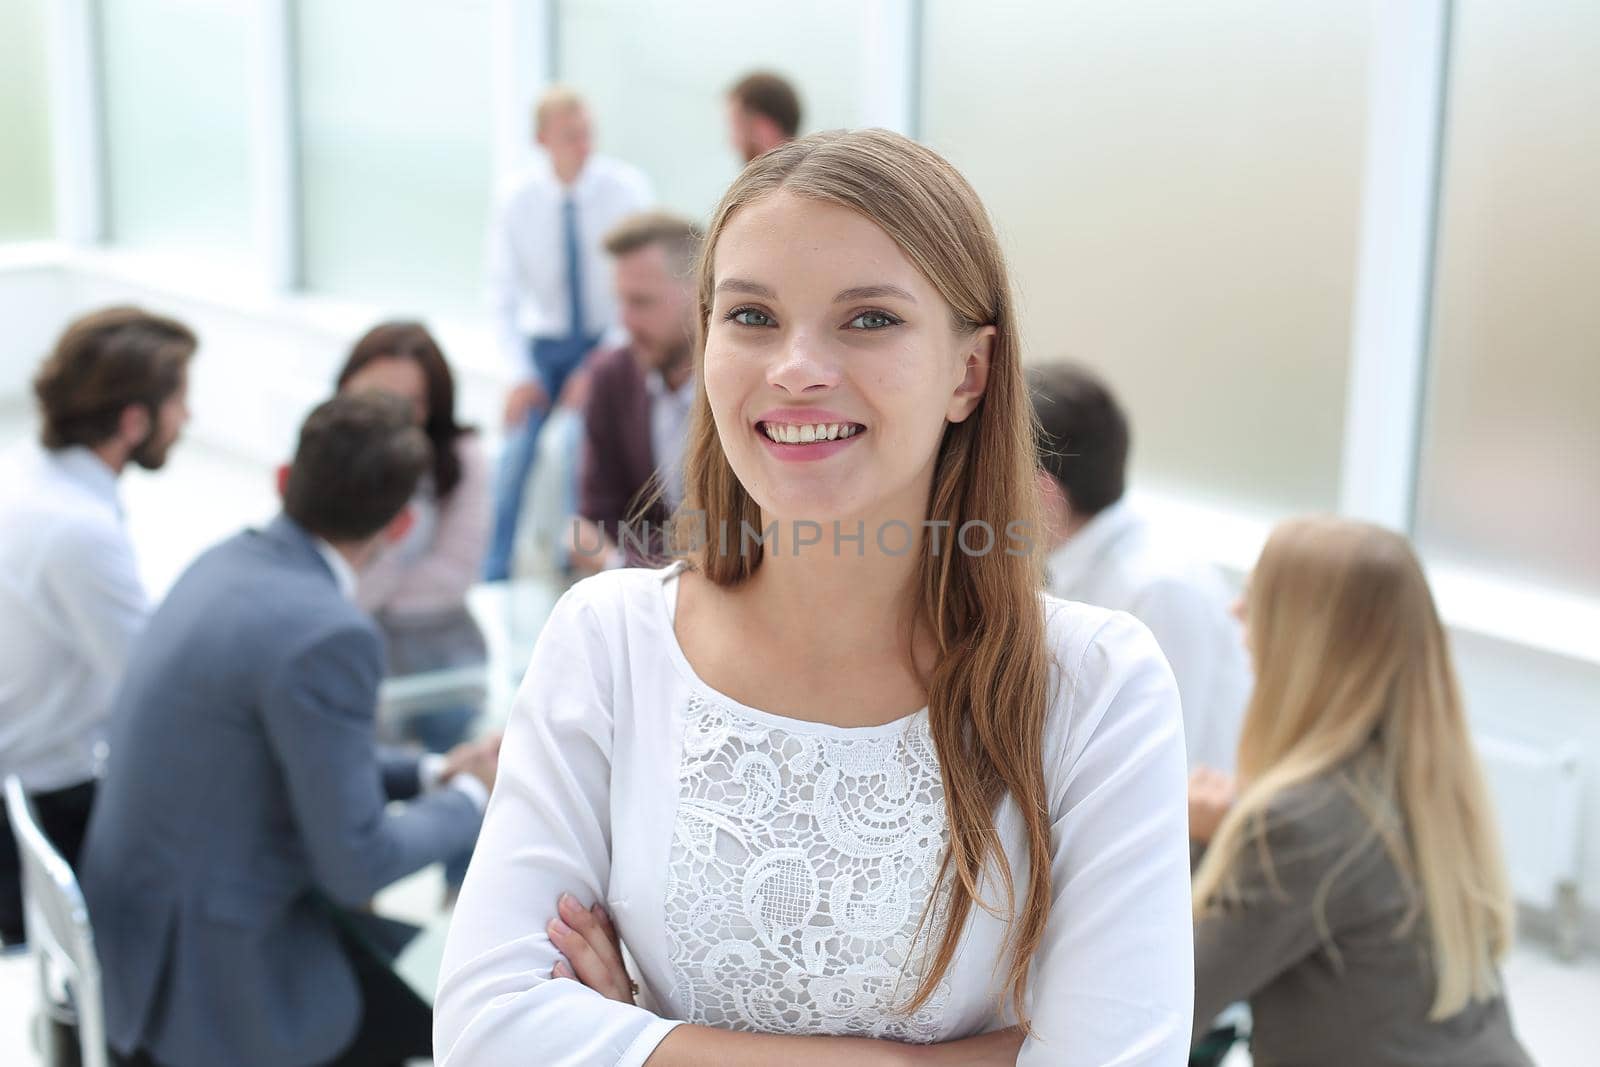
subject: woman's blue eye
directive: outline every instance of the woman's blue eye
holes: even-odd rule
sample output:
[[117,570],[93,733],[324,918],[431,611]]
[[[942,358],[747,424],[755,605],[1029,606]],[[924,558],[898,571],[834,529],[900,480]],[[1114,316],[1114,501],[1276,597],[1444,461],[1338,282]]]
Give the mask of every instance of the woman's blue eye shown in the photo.
[[771,317],[756,309],[744,308],[735,311],[728,317],[742,325],[756,327],[763,327],[772,325]]
[[897,325],[900,321],[885,313],[877,311],[868,311],[857,316],[848,324],[853,328],[872,330],[880,329],[890,326]]

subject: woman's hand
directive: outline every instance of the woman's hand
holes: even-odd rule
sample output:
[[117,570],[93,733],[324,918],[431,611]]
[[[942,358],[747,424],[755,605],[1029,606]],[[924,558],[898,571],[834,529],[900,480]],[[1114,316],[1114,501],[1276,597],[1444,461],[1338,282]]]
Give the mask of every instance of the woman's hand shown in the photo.
[[1234,778],[1224,772],[1200,766],[1191,775],[1188,792],[1190,839],[1200,843],[1209,843],[1223,818],[1231,807],[1236,797],[1236,786]]
[[563,894],[558,903],[558,916],[547,925],[547,933],[554,945],[565,956],[553,968],[553,977],[572,979],[610,999],[633,1005],[636,991],[623,963],[620,940],[606,911],[597,903],[589,909],[584,909],[571,894]]

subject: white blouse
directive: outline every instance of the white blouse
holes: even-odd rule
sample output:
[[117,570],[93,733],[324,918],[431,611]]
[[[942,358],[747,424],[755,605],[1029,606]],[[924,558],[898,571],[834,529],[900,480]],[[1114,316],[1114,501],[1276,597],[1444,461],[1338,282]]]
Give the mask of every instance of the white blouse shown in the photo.
[[[450,929],[435,1008],[435,1052],[441,1067],[522,1063],[639,1066],[679,1021],[735,1030],[812,1035],[849,1034],[923,1043],[949,1041],[1010,1025],[1004,994],[1003,921],[974,907],[953,964],[931,1000],[911,1016],[896,1010],[920,982],[929,935],[916,936],[948,840],[941,779],[925,710],[879,727],[843,728],[775,715],[736,703],[699,680],[675,638],[672,616],[681,566],[613,571],[580,582],[562,597],[541,634],[505,736],[497,783]],[[1178,698],[1172,674],[1149,632],[1131,616],[1040,595],[1054,661],[1045,751],[1053,865],[1053,906],[1029,984],[1033,1029],[1016,1062],[1027,1067],[1103,1067],[1186,1063],[1193,991],[1185,755]],[[608,907],[655,1010],[619,1003],[551,973],[559,955],[544,933],[562,892]],[[997,809],[997,826],[1018,887],[1026,885],[1026,835],[1009,797]],[[1003,908],[1003,889],[992,881],[984,895]],[[931,900],[938,931],[943,893]]]

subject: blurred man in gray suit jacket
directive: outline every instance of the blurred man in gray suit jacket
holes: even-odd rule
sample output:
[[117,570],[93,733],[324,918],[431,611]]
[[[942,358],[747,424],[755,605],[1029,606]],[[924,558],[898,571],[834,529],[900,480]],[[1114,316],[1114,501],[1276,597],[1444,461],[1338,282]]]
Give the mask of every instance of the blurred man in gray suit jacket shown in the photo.
[[89,830],[80,872],[102,960],[110,1042],[127,1063],[188,1067],[395,1063],[429,1053],[429,1009],[388,970],[386,953],[374,944],[372,916],[353,912],[384,885],[473,845],[496,766],[494,742],[462,747],[431,766],[375,746],[373,713],[384,668],[380,633],[350,598],[357,570],[410,523],[404,507],[429,461],[429,446],[403,402],[369,395],[334,398],[314,411],[302,428],[295,459],[283,479],[284,511],[269,527],[240,534],[203,554],[180,579],[136,646],[117,700],[115,747]]

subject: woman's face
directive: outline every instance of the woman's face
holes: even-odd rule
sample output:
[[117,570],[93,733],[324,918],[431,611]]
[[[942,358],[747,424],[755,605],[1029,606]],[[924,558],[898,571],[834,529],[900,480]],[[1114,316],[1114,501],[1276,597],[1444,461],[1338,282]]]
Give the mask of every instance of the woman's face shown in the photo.
[[400,397],[411,404],[417,424],[423,426],[428,416],[427,380],[421,367],[415,360],[402,357],[382,357],[370,361],[347,380],[340,392],[349,394],[377,391]]
[[923,515],[938,444],[947,422],[967,419],[982,396],[995,329],[987,326],[961,335],[953,328],[951,308],[881,228],[850,209],[780,192],[740,209],[727,224],[714,249],[714,291],[704,359],[705,390],[729,464],[769,521]]

